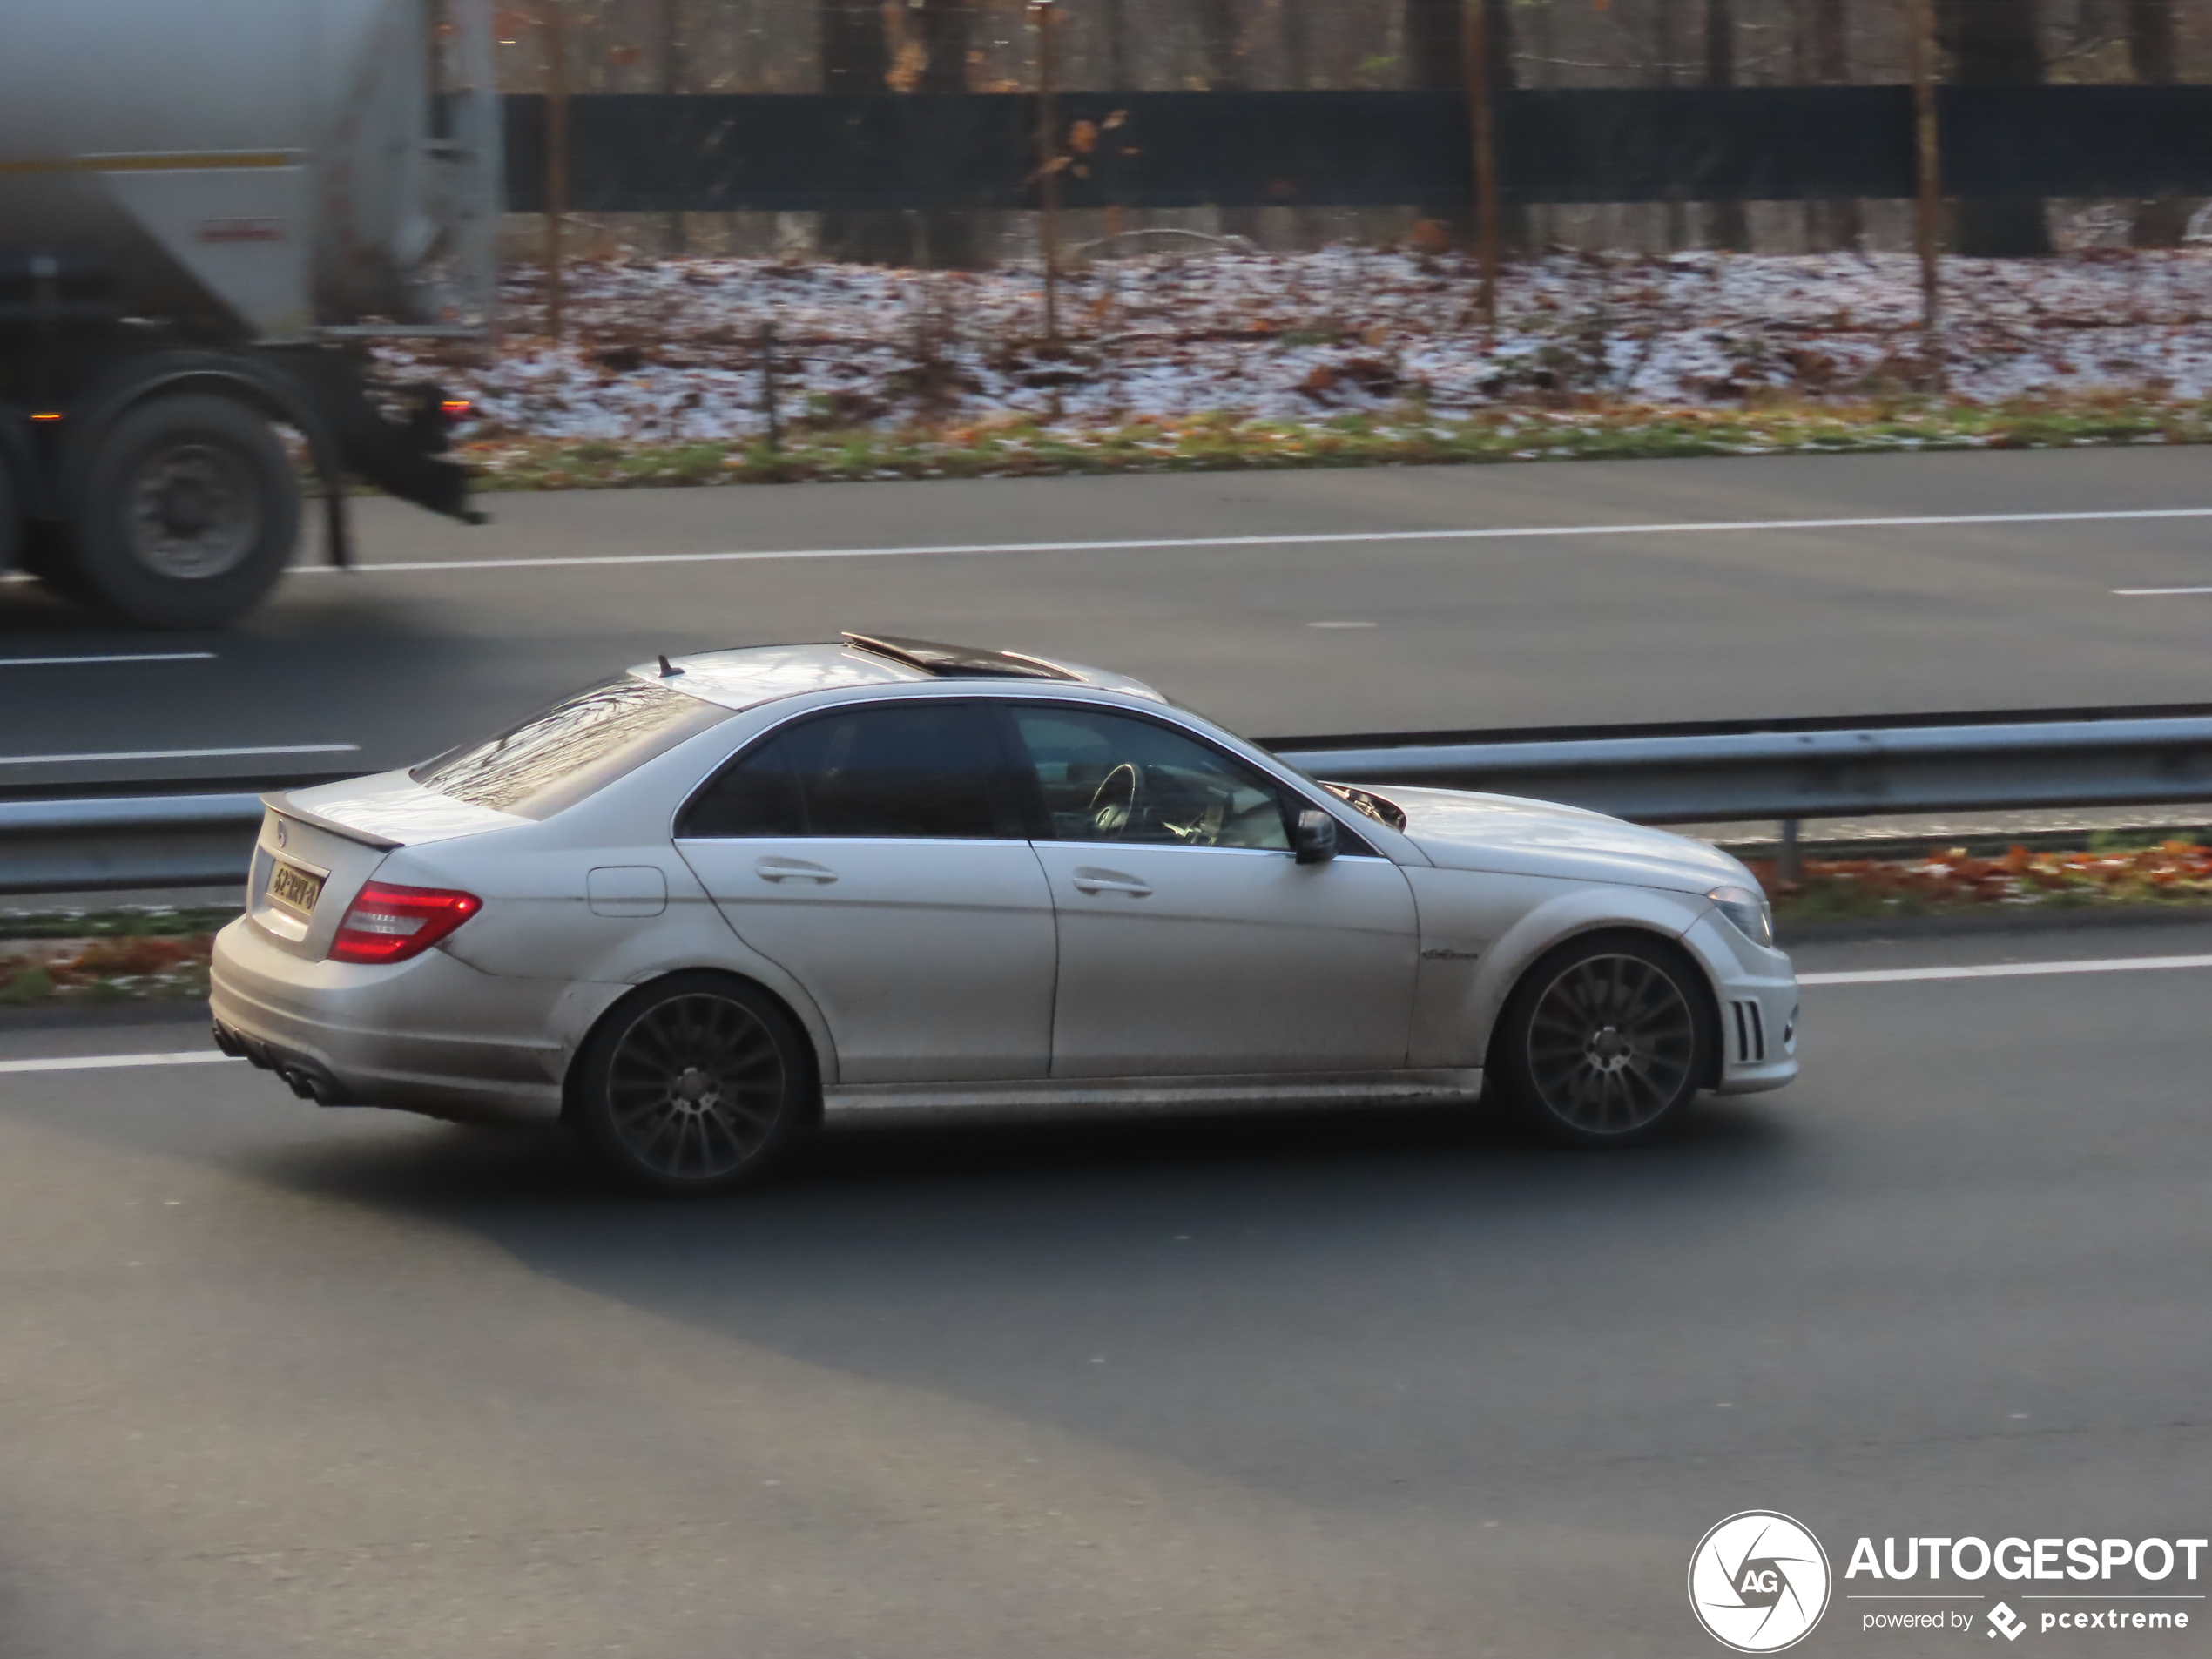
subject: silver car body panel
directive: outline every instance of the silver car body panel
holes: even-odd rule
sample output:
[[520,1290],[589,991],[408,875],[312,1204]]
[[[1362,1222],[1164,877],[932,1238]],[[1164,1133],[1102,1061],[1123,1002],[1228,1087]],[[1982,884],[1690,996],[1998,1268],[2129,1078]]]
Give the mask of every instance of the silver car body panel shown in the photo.
[[1031,1112],[1048,1113],[1105,1108],[1170,1111],[1188,1109],[1467,1102],[1480,1097],[1482,1075],[1479,1069],[1420,1070],[1391,1069],[1369,1071],[1306,1074],[1289,1078],[1277,1072],[1204,1076],[1125,1076],[1068,1081],[1037,1080],[965,1085],[917,1086],[895,1084],[837,1088],[825,1092],[826,1109],[860,1116],[903,1111]]
[[529,824],[529,819],[444,795],[417,784],[402,770],[294,791],[272,799],[278,810],[294,811],[310,821],[320,820],[342,831],[351,831],[394,845],[418,845]]
[[1372,1070],[1405,1065],[1419,942],[1413,901],[1403,872],[1381,858],[1345,858],[1300,867],[1288,852],[1192,846],[1050,842],[1036,844],[1059,916],[1058,989],[1052,1028],[1051,1076],[1062,1079],[1144,1075]]
[[840,1081],[857,1083],[1042,1077],[1050,1063],[1055,959],[1054,903],[1036,853],[1027,841],[824,839],[685,840],[675,844],[739,939],[808,987],[830,1029]]
[[[465,806],[394,772],[274,798],[253,864],[250,914],[218,939],[214,972],[216,1015],[245,1034],[314,1059],[358,1097],[438,1115],[544,1120],[558,1114],[562,1082],[597,1021],[630,989],[678,971],[708,968],[748,978],[783,1000],[813,1044],[828,1101],[844,1107],[1196,1104],[1253,1099],[1441,1097],[1474,1089],[1499,1009],[1527,966],[1567,938],[1623,927],[1676,940],[1703,968],[1723,1020],[1721,1093],[1775,1088],[1795,1076],[1796,988],[1786,956],[1746,940],[1703,895],[1716,885],[1756,885],[1739,862],[1702,844],[1576,809],[1461,792],[1370,787],[1407,817],[1404,832],[1369,818],[1312,779],[1135,682],[1063,663],[1078,681],[935,678],[873,652],[821,645],[686,656],[668,683],[732,714],[541,822]],[[858,842],[673,842],[682,804],[735,753],[792,718],[860,701],[911,697],[1082,701],[1166,721],[1261,768],[1381,854],[1300,867],[1288,855],[1230,849],[1052,842],[960,843],[981,853],[920,852],[943,867],[904,893],[887,853],[857,855]],[[366,968],[321,960],[346,904],[370,879],[475,893],[485,907],[437,948],[406,963]],[[271,909],[266,884],[279,855],[327,872],[321,900],[304,927]],[[836,883],[759,877],[769,858],[830,866]],[[1076,887],[1079,871],[1136,879],[1146,895],[1093,880]],[[966,915],[941,882],[974,900]]]

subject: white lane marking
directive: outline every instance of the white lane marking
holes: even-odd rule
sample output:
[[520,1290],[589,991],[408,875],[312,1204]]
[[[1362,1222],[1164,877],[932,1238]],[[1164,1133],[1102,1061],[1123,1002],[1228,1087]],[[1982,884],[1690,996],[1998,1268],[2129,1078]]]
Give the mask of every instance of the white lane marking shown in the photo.
[[[2212,517],[2212,507],[2004,514],[1909,516],[1314,533],[1074,541],[927,544],[749,551],[739,550],[356,563],[345,568],[360,572],[404,573],[619,565],[807,560],[1020,553],[1082,552],[1573,537],[2104,522]],[[292,575],[330,574],[337,566],[296,566]]]
[[2156,597],[2202,595],[2212,594],[2212,586],[2182,586],[2123,589],[2111,590],[2118,597]]
[[1307,624],[1310,628],[1319,630],[1376,630],[1380,624],[1371,621],[1318,621]]
[[218,653],[204,651],[153,653],[126,653],[79,656],[57,656],[16,658],[0,658],[0,667],[98,664],[199,660],[214,660]]
[[64,1057],[0,1061],[0,1074],[37,1073],[206,1063],[244,1063],[231,1057],[212,1050],[171,1053]]
[[355,744],[313,745],[193,749],[148,752],[0,756],[0,765],[24,765],[246,757],[298,754],[357,752],[361,745]]
[[1811,973],[1797,975],[1798,985],[1843,985],[2199,968],[2212,968],[2212,954],[2178,956],[2088,960]]

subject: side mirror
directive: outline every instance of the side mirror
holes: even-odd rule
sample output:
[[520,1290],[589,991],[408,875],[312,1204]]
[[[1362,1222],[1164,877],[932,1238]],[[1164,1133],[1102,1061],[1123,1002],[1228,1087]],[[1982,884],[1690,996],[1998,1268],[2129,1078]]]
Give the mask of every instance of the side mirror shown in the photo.
[[1293,839],[1296,862],[1301,865],[1319,864],[1332,860],[1338,854],[1338,826],[1333,817],[1318,807],[1306,806],[1298,812]]

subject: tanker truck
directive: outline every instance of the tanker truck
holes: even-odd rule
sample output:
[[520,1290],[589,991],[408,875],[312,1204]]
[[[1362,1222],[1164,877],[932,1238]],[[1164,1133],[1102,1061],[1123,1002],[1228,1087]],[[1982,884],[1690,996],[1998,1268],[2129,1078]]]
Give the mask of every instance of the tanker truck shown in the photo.
[[492,322],[501,151],[487,0],[0,0],[0,569],[26,573],[69,598],[138,625],[206,628],[240,616],[274,584],[300,542],[303,468],[319,480],[331,557],[346,562],[347,482],[359,479],[431,510],[471,522],[465,471],[445,454],[449,406],[435,385],[379,383],[369,347],[379,337],[480,335]]

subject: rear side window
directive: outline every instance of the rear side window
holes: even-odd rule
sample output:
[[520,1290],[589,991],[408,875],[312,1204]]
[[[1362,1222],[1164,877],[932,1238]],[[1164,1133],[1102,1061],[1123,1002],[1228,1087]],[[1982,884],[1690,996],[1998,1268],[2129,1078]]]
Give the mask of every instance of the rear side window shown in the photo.
[[459,746],[411,770],[413,781],[450,798],[528,818],[543,819],[586,798],[642,764],[731,717],[731,711],[656,683],[624,677],[565,698],[488,741]]
[[817,717],[794,725],[740,757],[697,795],[681,815],[677,833],[685,838],[801,838],[1025,839],[994,718],[975,705],[904,701]]

